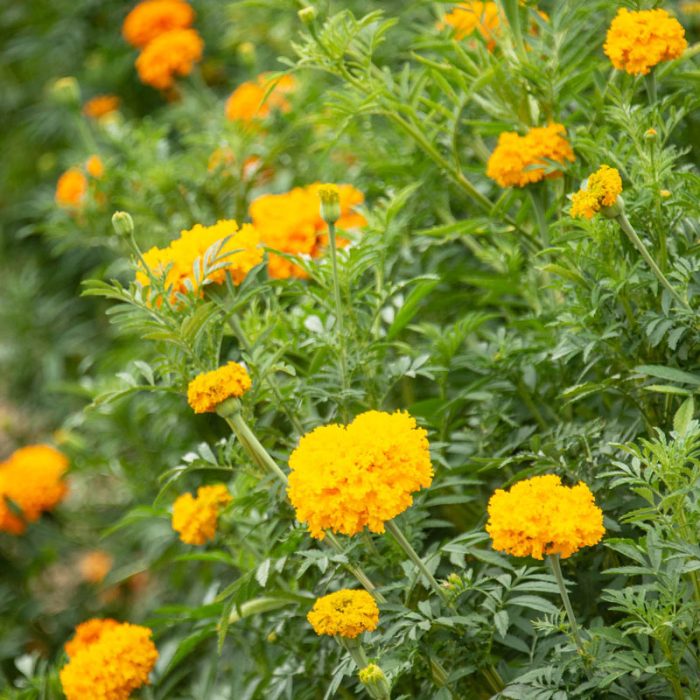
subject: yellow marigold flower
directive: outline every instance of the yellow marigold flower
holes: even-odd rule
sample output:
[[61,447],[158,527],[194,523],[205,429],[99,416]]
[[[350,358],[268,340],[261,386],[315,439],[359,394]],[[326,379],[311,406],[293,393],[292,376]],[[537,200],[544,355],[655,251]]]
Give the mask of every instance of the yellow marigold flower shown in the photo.
[[552,161],[564,165],[566,161],[574,162],[574,153],[567,139],[564,125],[553,123],[545,127],[532,128],[524,137],[514,132],[504,132],[500,134],[497,146],[487,162],[487,175],[503,187],[515,186],[520,187],[546,179],[558,177],[562,174],[557,170],[548,173]]
[[78,168],[70,168],[61,175],[58,180],[55,193],[55,200],[57,204],[63,207],[76,207],[80,206],[86,194],[88,187],[88,183],[84,174]]
[[665,10],[661,9],[633,11],[624,8],[620,8],[607,33],[604,50],[614,67],[631,74],[644,75],[648,74],[651,68],[661,62],[675,59],[681,56],[687,47],[684,29],[678,21]]
[[159,35],[146,46],[136,60],[136,68],[142,82],[160,90],[165,90],[173,87],[175,75],[185,76],[190,74],[195,63],[200,62],[205,44],[195,29],[176,29]]
[[98,155],[91,155],[87,160],[85,166],[86,170],[93,178],[97,179],[101,178],[104,174],[105,170],[104,165],[101,159]]
[[79,648],[60,672],[60,680],[67,700],[128,700],[132,692],[148,683],[148,677],[158,657],[157,649],[153,643],[151,629],[127,623],[117,623],[102,630],[94,641]]
[[227,399],[241,397],[252,387],[251,379],[245,367],[237,362],[232,361],[227,364],[215,370],[197,375],[188,385],[188,401],[195,413],[215,412],[218,405]]
[[197,498],[193,497],[189,492],[178,497],[173,506],[172,525],[173,529],[178,532],[181,540],[186,544],[201,545],[213,539],[215,535],[218,516],[222,508],[231,503],[232,499],[225,485],[198,487]]
[[372,631],[377,628],[379,619],[379,611],[373,596],[366,591],[344,589],[317,599],[307,618],[317,635],[341,636],[347,638],[355,638],[365,631]]
[[613,206],[622,191],[622,181],[618,170],[607,165],[602,165],[597,171],[590,176],[579,191],[572,196],[571,216],[590,219],[603,208]]
[[[52,509],[63,499],[67,492],[67,485],[62,478],[68,467],[68,460],[61,452],[47,445],[35,445],[18,449],[4,462],[0,463],[0,530],[14,534],[22,534],[26,528],[26,524],[37,521],[41,514]],[[14,514],[6,499],[10,500],[22,510],[21,518]]]
[[125,19],[122,30],[125,40],[136,48],[142,48],[162,34],[177,29],[185,29],[191,26],[195,17],[194,11],[190,5],[182,0],[145,0],[132,9]]
[[272,78],[267,74],[262,74],[254,81],[244,82],[236,88],[226,101],[225,113],[228,120],[249,123],[257,119],[265,119],[273,109],[285,113],[290,111],[291,106],[285,96],[294,91],[298,85],[293,75],[284,75],[277,79]]
[[115,95],[106,94],[104,95],[99,95],[87,101],[83,107],[83,113],[87,116],[94,119],[99,119],[118,110],[120,103],[120,98]]
[[488,49],[492,51],[496,44],[496,38],[500,29],[501,19],[498,7],[495,2],[482,2],[474,0],[469,2],[460,3],[457,7],[443,17],[443,27],[447,25],[453,28],[455,38],[459,40],[471,35],[474,31],[478,31],[486,42]]
[[486,529],[493,540],[494,549],[518,556],[530,556],[541,560],[546,555],[558,555],[566,559],[583,547],[597,544],[605,534],[602,510],[595,505],[593,496],[587,485],[581,481],[574,487],[564,486],[557,475],[544,475],[521,481],[512,486],[509,491],[497,489],[488,503],[489,518]]
[[98,549],[85,553],[78,562],[78,568],[82,579],[88,583],[97,584],[101,583],[107,575],[111,569],[113,564],[113,559],[111,555],[103,550]]
[[113,629],[119,626],[119,622],[110,618],[100,619],[96,617],[85,622],[81,623],[76,627],[74,637],[65,644],[65,652],[71,658],[75,657],[79,652],[87,648],[98,641],[105,631]]
[[366,525],[372,532],[384,532],[384,523],[412,506],[414,492],[431,485],[433,474],[426,431],[416,425],[415,419],[407,413],[398,411],[392,414],[370,410],[358,416],[347,426],[335,424],[319,427],[304,436],[289,458],[290,471],[288,494],[300,522],[307,523],[312,537],[322,540],[325,528],[348,535],[358,534]]

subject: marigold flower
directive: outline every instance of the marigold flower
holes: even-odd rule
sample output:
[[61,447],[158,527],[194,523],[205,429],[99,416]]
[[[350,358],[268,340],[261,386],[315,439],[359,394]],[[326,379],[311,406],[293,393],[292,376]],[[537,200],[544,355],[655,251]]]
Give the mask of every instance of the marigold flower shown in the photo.
[[93,178],[97,179],[101,178],[104,174],[105,169],[103,163],[101,159],[98,155],[91,155],[87,160],[85,166],[86,170]]
[[85,553],[78,562],[78,569],[83,580],[89,583],[98,584],[103,581],[111,569],[113,564],[113,559],[111,555],[103,550],[98,549]]
[[644,75],[648,74],[651,68],[661,62],[675,59],[681,56],[687,47],[687,43],[683,26],[664,9],[633,11],[624,8],[620,8],[607,33],[604,50],[614,67],[631,74]]
[[365,631],[372,631],[377,628],[379,619],[379,611],[373,596],[366,591],[344,589],[317,599],[307,618],[317,635],[341,636],[347,638],[355,638]]
[[159,35],[148,44],[144,48],[136,61],[136,68],[142,82],[160,90],[165,90],[173,87],[175,75],[185,76],[190,74],[195,63],[200,62],[205,44],[195,29],[176,29]]
[[486,42],[488,50],[492,50],[496,45],[496,38],[500,30],[501,20],[499,9],[495,2],[482,2],[474,0],[461,3],[443,18],[444,24],[440,27],[449,26],[453,28],[455,38],[459,40],[471,35],[474,31],[478,31]]
[[118,110],[120,103],[120,99],[117,95],[106,94],[104,95],[99,95],[87,101],[83,107],[83,113],[87,116],[94,119],[99,119],[112,113]]
[[76,207],[80,206],[87,192],[88,184],[86,177],[78,168],[70,168],[61,175],[58,180],[55,193],[55,200],[58,205],[64,207]]
[[127,42],[137,48],[143,48],[160,35],[173,30],[185,29],[191,26],[195,17],[194,9],[187,3],[182,0],[144,0],[131,10],[125,19],[122,30],[123,36]]
[[212,485],[198,488],[197,497],[193,497],[189,492],[178,497],[173,506],[172,527],[178,534],[183,543],[201,546],[215,537],[217,521],[221,509],[231,502],[232,498],[225,485]]
[[245,82],[238,86],[228,98],[225,105],[225,113],[228,120],[249,123],[257,119],[265,119],[273,109],[285,113],[290,111],[291,106],[285,96],[294,91],[297,85],[296,79],[291,75],[284,75],[276,79],[272,78],[267,74],[262,74],[254,81]]
[[416,425],[415,419],[407,413],[398,411],[393,414],[369,410],[358,416],[347,426],[335,424],[319,427],[304,436],[289,458],[290,471],[288,494],[299,521],[307,523],[312,537],[322,540],[326,528],[348,535],[358,534],[366,525],[372,532],[384,532],[384,523],[412,506],[414,492],[431,484],[433,474],[426,431]]
[[622,191],[622,181],[618,170],[607,165],[602,165],[597,171],[590,176],[578,192],[572,195],[572,205],[570,213],[572,217],[586,218],[590,219],[603,208],[613,206]]
[[68,700],[94,700],[98,698],[105,700],[128,700],[132,692],[149,682],[148,677],[158,657],[157,649],[153,643],[151,629],[127,623],[116,623],[102,626],[94,641],[76,647],[70,657],[70,661],[60,670],[60,678],[63,690]]
[[530,556],[541,560],[546,555],[558,555],[566,559],[583,547],[597,544],[605,533],[602,510],[595,505],[593,496],[587,485],[581,482],[572,487],[562,485],[560,477],[553,475],[544,475],[521,481],[512,486],[509,491],[497,489],[488,503],[489,518],[486,529],[493,540],[493,548],[517,556]]
[[98,641],[105,631],[113,629],[119,626],[119,622],[110,618],[101,619],[97,618],[93,618],[80,624],[76,627],[74,637],[66,643],[64,647],[67,655],[71,658],[75,657],[79,652],[87,648]]
[[[21,534],[25,531],[27,523],[35,522],[41,514],[54,508],[64,497],[67,492],[67,485],[62,478],[68,467],[68,460],[61,452],[47,445],[34,445],[18,449],[4,462],[0,463],[0,530],[14,534]],[[21,509],[21,517],[17,516],[9,506],[6,499],[10,500]]]
[[218,405],[230,398],[240,398],[252,387],[251,379],[245,367],[237,362],[232,361],[218,369],[197,375],[188,385],[188,401],[195,413],[215,412]]
[[503,187],[515,186],[520,187],[543,180],[561,176],[561,172],[557,170],[548,173],[552,161],[564,165],[566,161],[574,162],[574,153],[567,139],[564,125],[553,123],[545,127],[532,128],[524,137],[514,132],[504,132],[500,134],[497,146],[487,162],[487,175]]

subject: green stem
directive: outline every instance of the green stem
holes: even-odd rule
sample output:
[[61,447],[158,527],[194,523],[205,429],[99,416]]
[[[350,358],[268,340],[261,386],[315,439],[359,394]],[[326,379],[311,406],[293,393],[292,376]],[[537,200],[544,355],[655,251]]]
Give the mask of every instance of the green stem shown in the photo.
[[550,239],[547,219],[546,218],[544,199],[544,190],[536,186],[528,188],[528,192],[531,200],[536,221],[540,236],[541,244],[544,249],[550,247]]
[[648,98],[651,106],[655,105],[657,101],[657,89],[655,71],[651,70],[645,77],[645,85],[647,92]]
[[339,636],[335,636],[341,646],[350,654],[358,669],[360,670],[366,667],[369,663],[361,643],[358,639],[350,639]]
[[548,555],[548,560],[557,583],[560,593],[569,621],[572,633],[580,654],[584,657],[585,653],[583,646],[578,627],[565,584],[560,565],[559,556],[557,553],[556,555]]
[[272,611],[291,604],[295,601],[286,599],[269,597],[260,597],[241,604],[239,609],[235,609],[231,612],[228,622],[232,624],[246,617],[257,614]]
[[333,284],[335,308],[335,329],[339,353],[341,376],[341,384],[344,394],[349,388],[349,382],[346,351],[346,342],[344,329],[343,312],[337,260],[337,248],[335,223],[329,221],[328,225],[330,249],[332,265]]

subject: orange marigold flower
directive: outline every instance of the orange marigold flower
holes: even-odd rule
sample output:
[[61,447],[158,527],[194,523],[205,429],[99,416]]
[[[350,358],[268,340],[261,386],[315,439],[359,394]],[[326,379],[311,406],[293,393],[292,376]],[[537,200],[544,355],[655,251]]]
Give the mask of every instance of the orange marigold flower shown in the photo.
[[82,202],[86,194],[88,187],[88,183],[84,174],[78,168],[70,168],[61,175],[58,180],[55,193],[55,200],[57,204],[63,207],[78,207]]
[[496,44],[496,37],[500,31],[501,19],[498,7],[495,2],[482,2],[474,0],[469,2],[460,3],[457,7],[443,17],[443,23],[440,27],[449,26],[453,28],[455,38],[459,40],[471,35],[474,31],[478,31],[484,39],[489,50],[493,50]]
[[407,413],[398,411],[393,414],[369,410],[358,416],[347,426],[333,424],[320,427],[305,435],[291,455],[288,494],[299,521],[307,524],[312,537],[323,540],[325,528],[348,535],[358,534],[366,526],[373,532],[384,533],[384,524],[411,506],[414,492],[431,484],[433,474],[426,431],[416,425],[415,419]]
[[687,47],[687,43],[683,26],[664,9],[633,11],[624,8],[620,8],[607,33],[604,50],[614,67],[631,74],[642,75],[648,74],[651,68],[661,62],[675,59],[681,56]]
[[[21,534],[25,531],[27,523],[35,522],[41,514],[54,508],[64,497],[67,492],[67,485],[62,478],[68,467],[68,459],[59,451],[47,445],[32,445],[17,450],[4,462],[0,463],[0,530],[14,534]],[[8,499],[21,509],[21,516],[16,515],[6,501]]]
[[104,165],[101,159],[98,155],[91,155],[87,160],[85,166],[87,171],[93,178],[97,179],[101,178],[104,174],[105,170]]
[[195,63],[200,62],[205,44],[195,29],[176,29],[159,35],[146,46],[136,60],[136,68],[142,82],[160,90],[164,90],[173,87],[175,75],[185,76],[190,74]]
[[229,398],[240,398],[252,387],[251,379],[245,367],[237,362],[232,361],[227,364],[215,370],[197,375],[188,385],[188,403],[196,413],[215,412],[218,405]]
[[145,0],[132,9],[125,19],[122,30],[125,40],[137,48],[142,48],[159,36],[172,30],[185,29],[191,26],[195,17],[194,11],[188,3],[182,0]]
[[89,583],[98,584],[102,582],[112,568],[113,563],[113,559],[111,555],[103,550],[98,549],[85,553],[78,562],[78,569],[83,580]]
[[581,481],[574,487],[564,486],[557,475],[544,475],[521,481],[512,486],[509,491],[497,489],[488,503],[489,518],[486,529],[493,540],[493,548],[517,556],[530,556],[542,560],[544,555],[558,555],[566,559],[583,547],[597,544],[605,533],[602,510],[595,505],[593,496],[587,485]]
[[71,658],[75,657],[80,651],[85,649],[98,641],[104,632],[119,626],[119,622],[110,618],[100,619],[96,617],[85,622],[81,623],[76,627],[74,637],[65,644],[65,652]]
[[618,170],[607,165],[602,165],[597,171],[590,176],[579,191],[572,195],[572,205],[570,213],[572,217],[576,217],[590,219],[604,208],[613,206],[622,191],[622,181]]
[[249,123],[257,119],[265,119],[273,109],[285,113],[290,111],[291,106],[285,96],[294,91],[297,85],[296,80],[293,75],[284,75],[276,79],[271,77],[267,74],[262,74],[254,81],[245,82],[238,86],[228,98],[225,105],[225,113],[228,120]]
[[87,101],[83,107],[83,113],[87,116],[94,119],[99,119],[118,110],[120,103],[120,98],[115,95],[106,94],[104,95],[99,95]]
[[574,153],[566,137],[565,127],[561,124],[553,123],[545,127],[532,128],[524,137],[514,132],[504,132],[500,134],[497,146],[487,162],[487,175],[503,187],[515,186],[520,187],[543,180],[562,176],[559,170],[552,170],[552,161],[564,165],[566,161],[574,161]]
[[377,628],[379,619],[379,611],[374,598],[367,591],[344,589],[317,599],[307,618],[317,635],[324,635],[339,636],[347,638],[355,638],[365,631],[372,631]]
[[67,700],[93,700],[100,698],[107,700],[128,700],[132,692],[149,682],[148,677],[158,657],[158,652],[151,638],[152,634],[151,629],[127,623],[115,623],[104,628],[94,641],[78,648],[68,663],[60,670],[60,680]]
[[189,492],[178,497],[173,506],[172,527],[178,534],[183,543],[201,546],[215,537],[217,521],[221,509],[231,502],[232,498],[225,485],[212,485],[198,488],[197,497],[193,497]]

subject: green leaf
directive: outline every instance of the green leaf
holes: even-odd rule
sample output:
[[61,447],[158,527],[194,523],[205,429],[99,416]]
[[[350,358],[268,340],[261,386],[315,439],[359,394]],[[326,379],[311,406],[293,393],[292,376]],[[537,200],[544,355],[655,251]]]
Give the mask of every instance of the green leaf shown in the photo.
[[694,417],[694,400],[692,396],[685,400],[676,413],[673,420],[674,431],[679,435],[682,436],[686,435],[689,426]]
[[678,383],[685,384],[690,384],[696,386],[700,386],[700,376],[696,375],[674,368],[667,367],[659,365],[642,365],[636,367],[635,370],[643,375]]
[[399,333],[413,318],[417,312],[420,301],[430,293],[439,283],[439,279],[435,278],[433,279],[424,279],[415,286],[409,294],[400,310],[398,312],[388,331],[387,336],[388,340],[393,340]]

